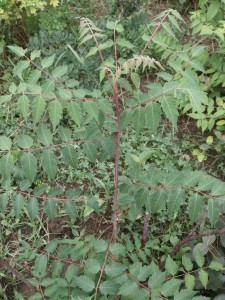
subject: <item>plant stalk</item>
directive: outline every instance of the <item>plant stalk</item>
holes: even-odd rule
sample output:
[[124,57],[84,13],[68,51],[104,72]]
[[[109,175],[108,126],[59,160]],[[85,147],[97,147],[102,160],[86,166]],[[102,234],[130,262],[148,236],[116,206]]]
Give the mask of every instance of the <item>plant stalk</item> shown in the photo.
[[115,186],[113,200],[113,209],[114,213],[113,228],[113,236],[112,241],[115,243],[117,240],[117,232],[118,212],[118,202],[119,182],[119,164],[120,152],[119,154],[120,148],[121,134],[120,117],[121,111],[120,113],[119,102],[119,95],[118,90],[117,83],[115,84],[114,93],[114,101],[116,113],[117,126],[118,132],[117,130],[116,145],[115,165],[115,171],[114,178]]

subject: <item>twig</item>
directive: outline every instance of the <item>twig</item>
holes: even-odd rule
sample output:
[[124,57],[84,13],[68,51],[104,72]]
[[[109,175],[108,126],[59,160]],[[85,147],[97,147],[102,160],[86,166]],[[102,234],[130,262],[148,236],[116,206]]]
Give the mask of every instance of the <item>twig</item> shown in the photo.
[[[7,190],[3,189],[5,190],[1,190],[0,194],[9,192],[13,192],[17,194],[20,194],[26,197],[36,198],[40,200],[47,201],[47,200],[50,201],[52,200],[57,201],[69,201],[67,200],[74,201],[87,201],[90,199],[86,197],[69,198],[65,197],[57,198],[59,197],[50,197],[43,195],[41,196],[33,194],[19,190],[15,190],[11,191],[12,190]],[[104,197],[99,199],[104,200],[108,200],[112,199],[112,197],[108,197],[104,198]]]
[[150,229],[149,226],[149,214],[150,213],[146,212],[144,214],[144,225],[142,239],[143,245],[145,245],[148,239],[148,234]]
[[109,249],[113,239],[113,233],[112,235],[107,248],[106,251],[103,264],[101,268],[101,270],[98,280],[95,290],[95,293],[94,300],[98,299],[97,298],[97,296],[99,288],[101,281],[101,280],[105,267],[109,253]]
[[[115,185],[113,200],[114,213],[113,230],[113,242],[116,242],[117,236],[117,232],[118,206],[117,199],[118,201],[119,183],[119,160],[120,154],[119,152],[121,136],[120,116],[121,113],[119,107],[119,100],[118,91],[116,90],[114,92],[114,98],[116,110],[117,122],[117,127],[118,133],[117,131],[116,146],[115,166],[115,173],[114,177]],[[116,85],[116,89],[117,89],[117,83]]]
[[61,147],[69,145],[74,145],[76,144],[89,142],[96,143],[100,143],[100,140],[77,140],[75,141],[67,142],[59,144],[55,144],[47,146],[37,147],[38,148],[22,149],[4,150],[0,150],[0,153],[4,153],[21,152],[31,152],[38,151],[46,149],[50,149],[54,148]]
[[190,191],[192,191],[201,195],[208,198],[217,199],[222,197],[225,196],[225,195],[214,195],[205,193],[200,190],[195,189],[184,185],[179,185],[171,186],[161,185],[157,186],[150,184],[143,184],[139,182],[135,182],[135,181],[131,184],[136,184],[144,187],[148,187],[155,191],[163,189],[182,189]]
[[33,292],[36,292],[36,290],[29,281],[25,278],[24,277],[23,275],[12,266],[10,264],[7,260],[0,257],[0,266],[2,266],[2,267],[7,269],[11,271],[13,275],[14,275],[30,289],[32,289]]
[[[168,16],[171,11],[170,9],[160,22],[154,31],[151,35],[149,39],[142,50],[140,55],[143,56],[145,51],[149,45],[155,35],[165,20]],[[129,77],[134,67],[133,67],[124,79],[120,88],[120,91],[121,93],[124,86],[125,83]]]
[[183,240],[178,243],[175,247],[170,254],[171,258],[173,256],[175,256],[182,246],[192,241],[201,239],[202,237],[214,235],[220,235],[225,233],[225,226],[224,228],[217,230],[210,230],[198,235],[194,235],[190,236],[190,235]]
[[145,289],[156,296],[160,297],[163,300],[168,300],[168,299],[163,297],[161,294],[156,291],[151,289],[144,284],[142,283],[137,279],[130,273],[127,273],[128,276],[141,287]]
[[155,29],[154,31],[145,45],[141,53],[141,55],[144,55],[144,53],[147,48],[151,42],[153,38],[158,31],[161,26],[170,13],[171,11],[172,10],[168,10],[167,14],[166,14]]

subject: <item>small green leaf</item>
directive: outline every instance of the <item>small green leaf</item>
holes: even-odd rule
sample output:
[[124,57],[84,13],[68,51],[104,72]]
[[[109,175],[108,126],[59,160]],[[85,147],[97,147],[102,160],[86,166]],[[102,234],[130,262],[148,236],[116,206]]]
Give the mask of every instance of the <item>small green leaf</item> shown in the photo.
[[118,292],[119,288],[117,284],[111,281],[108,280],[106,281],[101,282],[99,289],[102,295],[113,295],[115,296]]
[[19,216],[23,207],[24,207],[24,203],[25,201],[24,197],[20,194],[15,194],[17,195],[14,195],[12,199],[13,207],[15,214],[16,218],[19,218]]
[[28,115],[29,111],[29,104],[30,102],[28,98],[24,93],[23,95],[19,97],[18,102],[18,107],[20,112],[25,120],[27,120]]
[[166,272],[157,271],[156,270],[150,278],[148,282],[148,286],[152,289],[162,288],[161,287],[164,282],[165,282],[166,278]]
[[68,201],[64,201],[64,209],[65,211],[69,216],[70,217],[75,220],[77,219],[77,208],[75,202],[76,201],[70,200],[66,200]]
[[91,47],[87,55],[86,54],[86,58],[94,55],[97,53],[98,49],[97,47]]
[[180,292],[175,293],[174,298],[174,300],[191,300],[194,295],[198,293],[198,292],[187,289],[183,289],[179,291]]
[[37,49],[36,48],[33,52],[32,50],[30,57],[32,61],[36,58],[39,58],[41,54],[41,51]]
[[12,145],[12,143],[11,139],[6,136],[0,136],[0,150],[10,150]]
[[72,264],[70,265],[69,265],[66,271],[65,276],[66,280],[70,283],[71,283],[73,279],[79,270],[79,267]]
[[209,145],[213,144],[213,138],[214,140],[213,136],[208,136],[206,140],[206,143]]
[[13,158],[11,154],[12,153],[8,153],[4,155],[3,155],[0,160],[0,173],[4,176],[2,177],[7,178],[9,177],[11,172],[12,172],[14,166],[13,162]]
[[67,104],[67,107],[68,113],[71,119],[79,126],[81,125],[82,113],[81,108],[79,103],[75,101],[71,101],[71,102]]
[[[58,240],[50,240],[50,242],[48,242],[45,248],[45,250],[49,253],[51,253],[56,250],[57,247],[59,242]],[[54,260],[53,262],[53,269],[54,267]],[[60,273],[59,274],[60,276]]]
[[107,264],[105,267],[105,272],[108,276],[113,277],[117,276],[124,272],[125,271],[127,267],[120,263],[116,262],[112,262],[111,264]]
[[137,90],[140,88],[140,77],[137,73],[133,72],[132,72],[130,76],[131,76],[131,79],[134,85]]
[[120,119],[120,123],[122,131],[123,130],[125,129],[132,119],[131,120],[133,113],[133,111],[129,109],[125,109],[122,113]]
[[175,128],[177,124],[177,119],[179,114],[177,109],[177,105],[175,99],[170,96],[165,96],[161,97],[161,106],[163,111],[168,119]]
[[93,274],[97,274],[101,269],[101,265],[97,259],[87,259],[85,262],[86,267],[88,270],[88,272],[91,272]]
[[125,256],[126,254],[126,249],[124,245],[120,243],[114,243],[110,245],[110,252],[115,255],[120,255]]
[[218,2],[220,1],[213,1],[215,2],[211,3],[210,4],[207,8],[207,12],[206,17],[207,15],[207,21],[209,21],[213,19],[219,11],[220,9],[220,5],[222,5]]
[[51,133],[49,128],[44,124],[42,124],[38,127],[37,134],[40,141],[44,146],[48,146],[52,144],[52,137],[53,139],[52,133]]
[[135,281],[127,280],[126,282],[122,284],[119,290],[119,294],[123,296],[128,296],[134,294],[138,289],[138,285]]
[[205,288],[205,290],[208,282],[208,274],[205,270],[201,270],[198,272],[199,278],[202,284]]
[[80,288],[84,291],[88,293],[92,291],[95,287],[95,283],[94,282],[89,276],[83,275],[84,276],[75,277],[75,280],[77,284],[79,287]]
[[84,106],[84,110],[97,121],[98,121],[99,113],[98,103],[95,101],[85,101]]
[[201,113],[202,109],[202,104],[208,105],[208,98],[206,94],[206,93],[201,90],[196,89],[192,88],[193,89],[187,89],[189,96],[190,100],[193,110],[199,113]]
[[167,196],[167,191],[166,191],[163,189],[159,189],[151,194],[150,192],[150,202],[149,207],[150,205],[150,211],[153,213],[157,213],[155,212],[161,211],[165,208],[168,195]]
[[86,95],[86,90],[84,89],[75,89],[77,90],[73,90],[73,93],[74,97],[79,98],[84,98]]
[[108,247],[108,245],[107,241],[106,241],[102,239],[98,240],[95,240],[93,241],[93,245],[97,253],[104,252],[105,252]]
[[0,196],[0,212],[3,213],[4,213],[5,210],[8,204],[9,200],[9,195],[6,193],[1,193]]
[[196,262],[200,268],[203,267],[205,260],[205,259],[201,252],[198,250],[197,252],[196,250],[195,257]]
[[33,140],[30,136],[23,134],[21,134],[17,136],[16,141],[19,147],[23,149],[30,149],[33,145]]
[[65,127],[59,126],[58,131],[59,134],[61,139],[65,142],[71,141],[71,132],[69,128]]
[[146,126],[146,127],[150,129],[154,134],[156,133],[161,120],[161,109],[159,104],[154,102],[150,102],[147,106],[146,104],[145,110]]
[[71,100],[72,96],[72,94],[71,90],[67,89],[58,88],[59,95],[62,99],[60,100],[64,99],[65,100]]
[[35,261],[34,270],[34,271],[36,275],[35,277],[42,278],[44,278],[46,275],[47,264],[48,260],[47,255],[46,255],[40,254],[42,255],[38,255]]
[[211,261],[211,262],[209,266],[210,269],[217,271],[221,271],[225,270],[224,266],[222,264],[215,260]]
[[49,115],[51,122],[53,126],[53,131],[57,127],[62,117],[62,106],[60,101],[56,100],[52,101],[51,101],[48,106]]
[[62,152],[62,153],[64,160],[66,163],[67,164],[75,168],[77,165],[78,159],[78,155],[76,150],[73,146],[69,145],[65,147],[64,148]]
[[107,154],[111,156],[115,154],[115,142],[110,138],[103,138],[102,137],[101,142],[102,147]]
[[13,68],[13,72],[14,76],[18,76],[21,80],[23,80],[22,75],[23,71],[29,67],[30,66],[30,62],[25,60],[26,61],[19,61],[15,67]]
[[151,267],[149,264],[148,266],[144,266],[140,268],[138,273],[137,275],[137,279],[140,281],[146,281],[147,277],[148,279],[149,277],[152,273]]
[[164,283],[161,289],[161,294],[166,297],[171,296],[173,296],[176,291],[178,291],[179,288],[182,282],[182,280],[179,280],[174,278]]
[[182,263],[184,267],[187,271],[191,271],[193,268],[193,264],[191,260],[187,255],[183,255],[182,258]]
[[39,208],[37,199],[32,197],[33,198],[29,198],[28,201],[28,203],[27,208],[29,217],[31,221],[35,221],[34,220],[38,215]]
[[39,122],[45,111],[46,103],[45,99],[41,96],[38,96],[34,98],[31,105],[32,109],[33,122],[35,123],[35,124]]
[[166,267],[167,272],[173,276],[177,274],[179,266],[177,264],[169,255],[166,260],[165,269]]
[[65,66],[59,66],[54,69],[53,68],[52,75],[54,78],[59,78],[66,74],[68,70],[68,66],[64,65]]
[[23,153],[21,160],[21,164],[23,172],[30,182],[31,184],[36,176],[37,172],[37,160],[33,154],[28,152],[29,153]]
[[186,288],[190,290],[193,290],[195,285],[195,276],[194,276],[190,274],[186,274],[184,278]]
[[57,157],[55,155],[52,150],[46,150],[42,152],[41,157],[41,162],[42,166],[47,174],[49,178],[49,179],[53,180],[54,179],[58,169],[57,165],[58,161]]
[[137,135],[141,131],[145,124],[145,109],[143,107],[139,106],[134,110],[132,117],[132,121],[135,128]]
[[176,37],[171,27],[168,22],[163,22],[162,26],[165,30],[167,34],[175,39],[176,39]]
[[44,210],[47,215],[49,219],[54,219],[57,215],[57,201],[55,200],[48,200],[44,202],[43,206]]
[[212,225],[213,226],[217,221],[219,217],[221,210],[218,204],[215,199],[209,199],[208,204],[208,217]]
[[192,47],[191,52],[193,57],[196,57],[202,54],[204,51],[206,47],[207,46],[204,46],[200,45],[199,47],[199,45],[197,46]]
[[202,214],[205,208],[205,203],[203,197],[196,193],[190,197],[189,202],[188,210],[191,221],[194,222],[198,221],[199,218]]
[[[169,215],[172,215],[178,211],[181,205],[185,202],[186,196],[184,189],[180,188],[175,188],[177,189],[171,189],[168,194],[167,206],[168,208]],[[179,176],[181,176],[180,174]]]
[[41,61],[42,68],[45,69],[49,67],[53,64],[55,58],[55,54],[54,54],[49,57],[47,57]]
[[102,50],[110,48],[114,45],[114,42],[111,40],[106,40],[108,41],[103,42],[105,43],[99,44],[99,49]]
[[121,37],[117,38],[116,42],[120,47],[130,49],[134,48],[134,45],[129,41],[123,38],[119,38]]
[[97,152],[97,147],[95,143],[88,142],[83,144],[83,150],[89,160],[94,163],[96,162]]
[[25,56],[26,51],[22,48],[18,46],[7,46],[10,50],[18,56],[21,57]]

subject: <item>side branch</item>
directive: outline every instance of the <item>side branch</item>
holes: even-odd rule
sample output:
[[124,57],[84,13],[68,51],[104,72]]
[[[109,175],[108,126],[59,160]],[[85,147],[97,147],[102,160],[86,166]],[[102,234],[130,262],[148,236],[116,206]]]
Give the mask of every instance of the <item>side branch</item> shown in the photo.
[[219,229],[214,230],[210,230],[202,233],[203,234],[189,236],[183,240],[178,243],[175,247],[170,254],[171,257],[175,256],[179,251],[183,245],[184,245],[192,241],[201,239],[203,237],[214,235],[220,235],[225,233],[225,226],[224,228],[217,230]]
[[37,291],[35,289],[30,282],[26,279],[25,279],[23,275],[12,266],[11,265],[7,260],[0,257],[0,267],[2,267],[9,270],[16,278],[17,276],[17,279],[24,283],[27,287],[28,288],[32,290],[33,292]]

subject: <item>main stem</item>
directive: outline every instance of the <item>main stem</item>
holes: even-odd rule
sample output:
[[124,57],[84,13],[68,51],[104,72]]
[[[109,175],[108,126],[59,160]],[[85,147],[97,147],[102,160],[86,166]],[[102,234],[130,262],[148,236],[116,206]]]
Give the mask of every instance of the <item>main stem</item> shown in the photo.
[[119,167],[120,149],[121,133],[120,118],[120,114],[121,114],[119,106],[119,96],[117,83],[116,82],[114,89],[114,101],[116,114],[117,126],[116,148],[115,163],[114,185],[115,186],[113,200],[113,209],[114,213],[113,228],[113,234],[112,241],[115,243],[117,240],[117,232],[118,212],[118,202],[119,182]]

